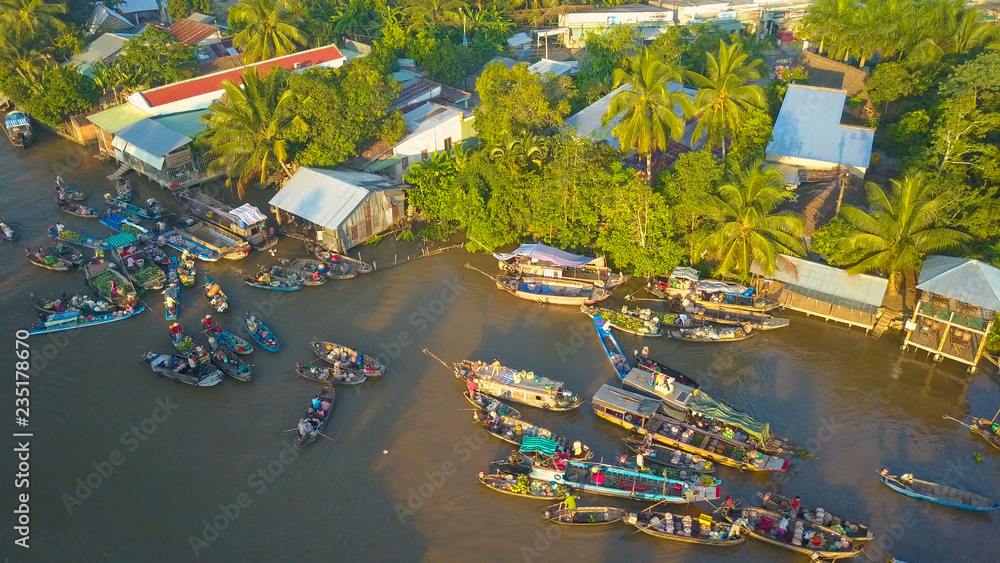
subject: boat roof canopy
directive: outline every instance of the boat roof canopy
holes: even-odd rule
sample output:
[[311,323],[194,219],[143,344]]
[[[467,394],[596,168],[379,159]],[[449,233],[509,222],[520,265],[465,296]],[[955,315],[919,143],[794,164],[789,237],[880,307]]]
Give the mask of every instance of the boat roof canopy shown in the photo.
[[769,425],[756,419],[749,415],[738,411],[724,404],[717,401],[703,392],[698,392],[693,394],[687,404],[692,414],[698,414],[718,420],[725,423],[736,425],[763,443],[769,439]]
[[591,263],[598,259],[578,255],[540,243],[523,244],[514,251],[510,253],[494,253],[494,256],[500,260],[507,261],[519,256],[529,258],[534,261],[543,261],[548,262],[565,267],[577,267],[586,265]]
[[603,404],[616,410],[629,413],[646,418],[655,415],[659,408],[661,401],[605,384],[598,391],[591,400],[595,405]]
[[554,457],[558,444],[554,441],[545,438],[533,437],[524,437],[520,447],[520,451],[525,452],[537,452],[550,457]]
[[689,280],[695,282],[699,281],[699,274],[697,270],[690,267],[676,266],[669,277],[676,278],[680,278]]
[[752,297],[755,288],[737,284],[731,284],[717,280],[703,280],[698,282],[696,290],[709,293],[722,293],[747,298]]

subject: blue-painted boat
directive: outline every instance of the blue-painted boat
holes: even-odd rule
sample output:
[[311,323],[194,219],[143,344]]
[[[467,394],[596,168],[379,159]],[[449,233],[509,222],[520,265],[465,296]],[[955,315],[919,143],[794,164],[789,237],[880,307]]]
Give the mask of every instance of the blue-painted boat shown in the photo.
[[606,330],[605,322],[600,315],[594,315],[593,320],[597,333],[608,358],[620,379],[624,380],[632,368],[626,356],[614,335],[608,330]]
[[221,255],[217,252],[198,243],[177,231],[171,230],[162,231],[159,235],[163,240],[165,244],[179,251],[187,253],[202,261],[213,262],[217,261],[221,259]]
[[66,230],[59,232],[56,227],[52,226],[48,230],[47,234],[52,238],[82,247],[93,249],[109,250],[112,247],[105,240],[78,233],[74,231]]
[[264,349],[270,352],[277,352],[280,348],[280,344],[277,338],[271,329],[261,321],[247,311],[244,320],[246,330],[254,340]]
[[932,502],[946,506],[963,510],[980,511],[992,511],[1000,509],[999,503],[980,495],[945,485],[938,484],[913,478],[911,474],[905,474],[901,476],[888,475],[888,470],[882,470],[880,477],[882,482],[894,490],[909,497]]
[[145,307],[141,305],[132,309],[120,310],[108,313],[92,315],[83,315],[78,311],[54,314],[65,316],[56,319],[50,318],[44,323],[39,324],[28,329],[29,334],[33,335],[50,333],[110,323],[130,318],[144,311]]
[[120,178],[116,181],[115,188],[118,198],[125,202],[130,202],[133,197],[133,192],[131,188],[130,183],[127,179]]
[[601,495],[645,501],[684,504],[692,502],[716,500],[720,498],[720,479],[693,474],[690,480],[679,480],[633,469],[596,462],[557,459],[531,463],[531,472],[529,476],[533,479],[565,486],[573,489]]
[[117,232],[128,232],[138,237],[143,236],[152,237],[153,235],[151,231],[131,221],[126,217],[119,213],[112,212],[99,219],[100,222]]
[[179,317],[180,295],[181,292],[179,283],[175,283],[168,286],[163,292],[164,297],[165,315],[166,320],[175,320]]
[[109,206],[122,212],[136,217],[153,220],[160,218],[160,213],[155,213],[140,206],[131,203],[119,197],[118,198],[110,197],[110,194],[105,194],[105,199]]
[[238,354],[245,355],[253,352],[253,348],[252,344],[244,339],[234,334],[227,330],[223,329],[217,332],[211,331],[206,333],[209,337],[214,338],[217,344]]

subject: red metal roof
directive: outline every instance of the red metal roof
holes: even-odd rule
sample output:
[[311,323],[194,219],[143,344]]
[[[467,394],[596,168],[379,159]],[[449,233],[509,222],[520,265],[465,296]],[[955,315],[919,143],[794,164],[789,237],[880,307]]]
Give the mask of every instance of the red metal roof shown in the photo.
[[219,31],[216,26],[198,22],[188,19],[181,19],[169,27],[168,32],[175,37],[178,41],[187,45],[194,45]]
[[221,85],[226,79],[240,84],[240,74],[245,70],[256,67],[260,71],[275,67],[291,69],[297,64],[303,69],[311,66],[336,60],[344,57],[335,45],[331,45],[260,62],[230,70],[218,72],[208,75],[152,89],[141,93],[150,107],[154,107],[217,91],[222,89]]

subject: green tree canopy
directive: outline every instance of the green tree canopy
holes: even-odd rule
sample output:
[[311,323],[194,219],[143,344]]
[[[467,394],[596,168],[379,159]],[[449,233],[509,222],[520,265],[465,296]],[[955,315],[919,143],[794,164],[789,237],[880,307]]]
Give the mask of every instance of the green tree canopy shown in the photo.
[[712,220],[716,215],[712,207],[712,199],[723,176],[723,165],[707,150],[683,153],[679,156],[672,169],[660,175],[660,189],[671,208],[676,222],[673,231],[681,235],[688,253],[688,263],[693,264],[697,262],[697,250],[710,227],[714,224]]
[[125,44],[122,52],[116,63],[129,72],[149,77],[150,85],[158,85],[177,81],[194,76],[197,66],[197,61],[194,48],[179,42],[165,30],[154,26],[148,26],[143,32],[130,39]]
[[297,26],[297,17],[289,7],[285,0],[243,0],[229,10],[228,19],[231,28],[237,31],[233,38],[233,44],[243,51],[243,59],[246,64],[294,53],[300,45],[306,45],[308,41],[306,36]]
[[560,125],[569,111],[569,104],[566,98],[572,91],[572,86],[563,81],[549,81],[528,71],[526,65],[517,65],[509,69],[500,62],[487,67],[477,81],[481,104],[475,110],[475,123],[481,139],[488,145],[494,145],[503,138],[505,132],[541,134],[550,132]]
[[50,3],[45,0],[2,0],[0,4],[0,27],[13,36],[14,40],[26,46],[37,45],[49,38],[53,37],[55,33],[65,27],[65,23],[59,16],[67,13],[67,6],[63,3],[54,2]]

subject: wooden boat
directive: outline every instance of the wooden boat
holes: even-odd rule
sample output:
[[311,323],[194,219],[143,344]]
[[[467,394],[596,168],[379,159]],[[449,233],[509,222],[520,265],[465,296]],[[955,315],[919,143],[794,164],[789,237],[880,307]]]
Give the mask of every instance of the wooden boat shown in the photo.
[[213,224],[229,234],[248,243],[253,249],[264,250],[273,246],[277,243],[277,239],[267,236],[266,217],[257,208],[249,204],[244,204],[236,208],[230,206],[194,189],[190,189],[174,193],[180,205],[201,221]]
[[745,328],[739,327],[716,327],[709,325],[705,326],[688,328],[677,328],[666,330],[665,333],[669,338],[681,340],[688,342],[702,342],[709,343],[732,342],[744,340],[756,336],[757,332],[751,329],[748,333]]
[[70,243],[74,245],[91,249],[109,250],[112,246],[103,239],[85,235],[69,230],[64,229],[60,233],[55,226],[51,226],[48,230],[47,234],[58,242]]
[[342,260],[336,265],[326,261],[316,259],[300,258],[293,258],[291,259],[280,259],[279,262],[286,267],[298,271],[308,277],[312,277],[312,273],[318,273],[325,278],[332,280],[347,279],[355,277],[359,272],[351,267],[347,262]]
[[29,248],[25,248],[26,253],[26,257],[31,264],[46,269],[54,271],[68,271],[74,267],[72,263],[51,253],[46,253],[42,252],[41,258],[37,253],[31,253]]
[[610,362],[618,375],[619,379],[624,380],[626,376],[632,369],[626,356],[614,335],[607,329],[608,327],[600,315],[593,316],[594,325],[602,345]]
[[55,180],[55,184],[57,195],[59,199],[77,201],[83,201],[86,197],[86,193],[74,187],[69,186],[60,176],[57,176]]
[[177,267],[178,276],[181,281],[181,284],[185,287],[190,287],[194,285],[196,280],[196,271],[194,259],[189,258],[188,254],[183,253]]
[[369,378],[362,373],[343,369],[336,367],[331,367],[311,365],[304,365],[300,363],[296,363],[295,373],[301,377],[329,385],[355,385],[363,383]]
[[591,304],[602,301],[611,295],[610,291],[587,282],[536,277],[508,275],[488,276],[493,278],[498,288],[503,290],[516,297],[540,303],[563,305],[574,305]]
[[642,435],[651,434],[654,441],[694,454],[718,464],[736,467],[748,471],[785,471],[789,464],[789,460],[761,452],[751,455],[755,450],[752,445],[719,435],[710,434],[698,428],[666,417],[659,413],[662,401],[605,384],[592,399],[594,412],[599,417]]
[[217,344],[238,354],[245,355],[253,352],[253,347],[250,342],[224,329],[218,330],[213,329],[205,334],[214,339]]
[[124,272],[135,285],[145,290],[162,290],[166,283],[166,274],[152,259],[143,252],[141,243],[131,233],[120,233],[109,238],[108,241],[114,248],[112,255],[120,267],[120,271]]
[[50,247],[53,255],[68,261],[76,267],[82,266],[88,259],[84,254],[73,249],[73,247],[60,240],[54,241]]
[[326,425],[332,415],[332,408],[336,394],[334,389],[330,387],[325,387],[316,397],[321,403],[320,409],[314,409],[311,405],[304,418],[300,419],[297,430],[295,447],[302,448],[308,446],[317,439]]
[[331,342],[320,341],[313,337],[310,346],[317,357],[336,367],[362,374],[368,377],[378,377],[384,375],[385,367],[377,357],[359,352],[351,348]]
[[262,266],[261,271],[269,273],[270,278],[300,283],[307,286],[317,286],[325,284],[327,279],[317,274],[307,273],[303,271],[283,266],[269,266],[271,267]]
[[229,306],[228,299],[220,286],[213,281],[211,277],[206,276],[205,283],[203,290],[203,294],[205,299],[213,309],[221,313],[228,311]]
[[110,194],[105,194],[105,199],[109,206],[124,215],[139,219],[155,220],[160,218],[160,214],[135,204],[130,203],[126,200],[120,197],[115,198],[110,196]]
[[563,382],[535,375],[533,372],[527,372],[500,365],[495,367],[485,362],[466,360],[450,365],[442,361],[425,350],[427,354],[432,356],[454,372],[455,376],[466,381],[474,381],[477,391],[487,394],[502,400],[515,402],[547,410],[565,411],[574,409],[583,403],[583,398],[564,388]]
[[221,346],[216,345],[209,354],[210,361],[217,367],[227,375],[239,381],[248,382],[252,380],[252,367],[244,361],[236,354],[230,350]]
[[950,419],[970,429],[970,431],[980,436],[995,448],[1000,448],[1000,423],[995,421],[996,417],[992,420],[967,416],[972,419],[971,425],[950,416],[945,416],[942,418]]
[[368,263],[326,248],[319,244],[311,243],[306,245],[308,250],[314,254],[317,258],[330,264],[335,270],[339,269],[342,265],[347,265],[353,273],[365,275],[374,272],[374,267]]
[[582,460],[590,459],[593,455],[591,449],[580,441],[572,439],[518,418],[497,413],[489,413],[477,409],[474,413],[475,420],[479,422],[488,433],[509,443],[520,446],[525,438],[543,438],[557,443],[557,451],[568,455],[571,459]]
[[476,407],[488,413],[496,412],[500,415],[504,415],[509,417],[518,419],[521,418],[521,413],[516,409],[499,400],[478,391],[473,394],[467,390],[462,394],[468,401]]
[[244,280],[247,285],[257,288],[278,291],[295,291],[300,290],[303,285],[301,281],[293,281],[276,278],[272,278],[265,271],[254,276],[250,275],[244,275]]
[[685,503],[716,500],[720,498],[719,480],[708,476],[696,476],[691,480],[684,481],[660,476],[639,470],[591,461],[580,461],[555,458],[548,463],[532,463],[530,477],[537,480],[562,484],[573,490],[579,490],[594,494],[645,501],[669,503]]
[[166,265],[166,279],[167,286],[180,286],[181,284],[178,269],[179,262],[176,256],[169,256]]
[[543,519],[553,523],[571,525],[597,525],[615,523],[623,520],[629,512],[625,509],[616,507],[589,507],[579,506],[572,508],[567,507],[563,502],[547,508],[543,514]]
[[98,218],[100,214],[97,209],[85,207],[65,200],[56,199],[56,204],[58,209],[68,214],[85,218]]
[[[858,542],[871,541],[874,537],[867,525],[854,523],[844,518],[833,515],[820,508],[815,508],[799,505],[792,515],[814,523],[815,525],[831,532],[842,534]],[[758,496],[762,499],[764,507],[784,514],[790,511],[793,500],[770,492],[764,493],[758,492]]]
[[33,335],[57,332],[110,323],[130,318],[144,311],[146,307],[141,306],[104,313],[97,313],[85,314],[79,311],[75,311],[64,313],[53,313],[53,315],[62,315],[61,317],[48,319],[43,323],[30,327],[28,333]]
[[223,256],[218,252],[211,249],[200,243],[195,241],[188,236],[176,230],[168,230],[159,232],[159,238],[164,244],[173,248],[183,253],[186,253],[200,260],[208,262],[214,262],[220,260]]
[[992,511],[1000,509],[999,503],[980,495],[949,486],[916,479],[910,473],[899,476],[890,475],[887,469],[883,469],[880,476],[882,482],[894,490],[909,497],[928,501],[957,509],[975,511]]
[[643,355],[643,351],[634,351],[634,357],[636,362],[636,366],[653,374],[659,374],[671,379],[680,384],[697,390],[701,385],[693,379],[667,366],[651,357],[647,354]]
[[9,224],[0,217],[0,236],[10,241],[14,241],[17,237],[15,232]]
[[710,279],[702,280],[695,269],[684,267],[677,267],[666,281],[651,282],[646,286],[650,292],[661,298],[674,298],[681,301],[681,311],[697,314],[699,309],[740,313],[767,313],[779,307],[779,303],[757,293],[754,288]]
[[501,271],[511,272],[515,275],[577,281],[582,282],[602,288],[609,293],[627,281],[627,277],[608,268],[604,257],[593,257],[578,255],[540,243],[523,244],[512,252],[506,253],[494,253],[493,256],[499,260],[498,265]]
[[633,335],[645,337],[658,337],[663,336],[663,330],[659,325],[659,320],[652,318],[644,318],[638,314],[627,312],[622,312],[609,309],[586,305],[581,305],[581,311],[592,318],[599,314],[605,323],[609,323],[612,327]]
[[165,318],[167,320],[176,320],[179,314],[180,300],[180,287],[177,283],[169,286],[162,291],[164,296]]
[[687,543],[717,546],[734,546],[745,542],[749,536],[748,530],[741,525],[715,521],[712,517],[704,514],[697,518],[693,518],[689,515],[684,515],[661,512],[644,512],[631,513],[626,516],[625,522],[634,526],[644,533],[659,538]]
[[270,352],[275,352],[279,351],[280,347],[279,341],[270,328],[262,321],[258,319],[247,311],[244,320],[246,330],[254,340],[264,349]]
[[[119,178],[115,184],[115,190],[117,195],[117,199],[120,199],[123,203],[127,203],[131,201],[133,197],[133,192],[131,188],[130,183],[127,179]],[[151,219],[154,217],[146,217]]]
[[34,134],[29,115],[19,110],[12,110],[5,115],[5,131],[13,146],[17,148],[26,148],[34,142]]
[[129,218],[118,212],[111,210],[99,219],[100,222],[115,232],[126,232],[135,236],[139,239],[152,239],[156,238],[152,231],[134,222],[129,220]]
[[514,475],[501,473],[489,474],[479,471],[479,479],[482,484],[495,491],[524,498],[528,498],[540,500],[556,500],[565,499],[569,493],[568,488],[557,485],[553,487],[548,484],[535,481],[524,475]]
[[721,325],[742,326],[748,325],[755,330],[771,330],[789,326],[789,319],[776,317],[766,313],[758,312],[741,312],[725,310],[717,310],[709,309],[699,306],[692,307],[689,305],[686,310],[679,299],[668,301],[669,306],[677,313],[685,315],[689,323],[696,324],[712,323]]
[[183,230],[187,237],[200,245],[216,252],[226,260],[241,260],[250,254],[250,247],[248,243],[211,224],[199,222],[194,225]]
[[677,470],[702,474],[710,474],[716,472],[717,468],[712,462],[695,454],[687,453],[675,448],[661,446],[651,443],[646,445],[646,440],[639,436],[630,436],[624,439],[627,446],[633,453],[644,455],[644,463],[652,463],[663,467]]
[[[772,534],[784,517],[782,513],[760,508],[724,508],[720,512],[727,521],[740,524],[749,534],[754,539],[799,553],[808,557],[815,557],[820,560],[832,560],[852,558],[858,555],[862,549],[856,542],[840,534],[832,533],[805,520],[788,518],[786,539],[780,539]],[[804,537],[806,533],[822,538],[822,543],[817,546]],[[793,531],[800,527],[802,531],[802,539]]]
[[185,383],[197,387],[207,387],[216,385],[221,382],[224,376],[222,371],[210,364],[197,364],[193,368],[186,357],[167,354],[159,354],[148,350],[143,356],[143,360],[149,364],[158,377],[166,377],[171,379],[176,383]]
[[29,298],[33,306],[40,311],[47,313],[60,312],[68,310],[78,310],[90,314],[100,314],[113,311],[115,308],[111,303],[101,300],[95,301],[85,294],[79,294],[67,297],[65,294],[59,298],[39,298],[34,293],[30,293]]

